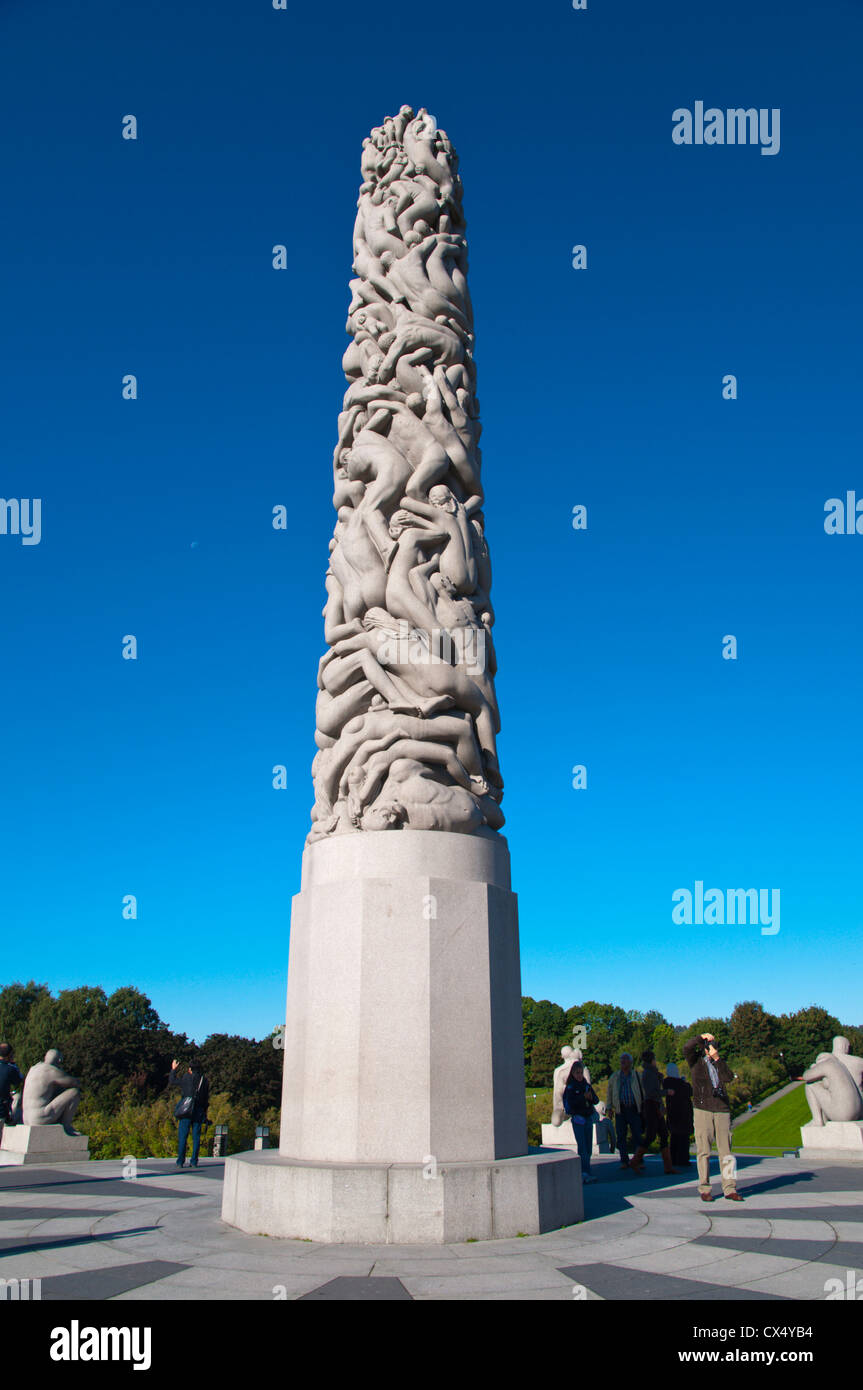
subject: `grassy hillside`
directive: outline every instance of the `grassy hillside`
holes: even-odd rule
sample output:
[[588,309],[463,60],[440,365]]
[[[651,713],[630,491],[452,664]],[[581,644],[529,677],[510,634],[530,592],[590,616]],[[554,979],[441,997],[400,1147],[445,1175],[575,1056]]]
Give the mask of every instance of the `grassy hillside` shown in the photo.
[[734,1148],[737,1152],[769,1150],[797,1147],[801,1145],[800,1127],[812,1118],[805,1094],[805,1088],[801,1086],[751,1118],[734,1131]]

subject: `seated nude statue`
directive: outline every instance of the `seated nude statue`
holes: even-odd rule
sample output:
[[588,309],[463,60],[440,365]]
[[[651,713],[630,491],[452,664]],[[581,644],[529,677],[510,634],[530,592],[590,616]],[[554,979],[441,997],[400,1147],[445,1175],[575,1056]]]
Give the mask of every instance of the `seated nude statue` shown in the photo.
[[62,1125],[67,1133],[73,1135],[80,1133],[72,1127],[72,1122],[81,1100],[81,1081],[66,1073],[58,1065],[62,1060],[60,1053],[54,1048],[45,1053],[45,1061],[29,1068],[24,1085],[22,1111],[23,1124],[33,1126]]
[[832,1041],[832,1053],[850,1073],[858,1088],[863,1092],[863,1059],[851,1053],[851,1045],[849,1040],[843,1036],[835,1036]]
[[803,1073],[807,1098],[812,1114],[812,1124],[821,1126],[828,1122],[853,1122],[863,1119],[863,1096],[853,1077],[850,1069],[834,1053],[820,1053],[814,1064]]

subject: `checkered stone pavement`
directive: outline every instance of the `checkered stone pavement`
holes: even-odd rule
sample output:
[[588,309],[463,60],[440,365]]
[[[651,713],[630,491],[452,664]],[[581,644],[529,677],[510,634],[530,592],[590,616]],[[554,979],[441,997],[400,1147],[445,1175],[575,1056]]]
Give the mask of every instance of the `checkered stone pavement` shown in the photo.
[[222,1161],[205,1159],[197,1170],[179,1170],[168,1160],[139,1160],[136,1178],[124,1179],[122,1162],[101,1161],[59,1168],[0,1169],[0,1279],[40,1279],[42,1300],[300,1300],[629,1300],[825,1300],[830,1281],[863,1278],[863,1168],[806,1159],[738,1158],[738,1184],[744,1203],[724,1201],[716,1177],[712,1204],[699,1201],[693,1167],[681,1176],[663,1176],[660,1162],[648,1159],[645,1177],[636,1178],[612,1156],[594,1160],[595,1185],[585,1187],[585,1220],[576,1226],[534,1237],[446,1246],[328,1246],[309,1241],[248,1236],[221,1223]]

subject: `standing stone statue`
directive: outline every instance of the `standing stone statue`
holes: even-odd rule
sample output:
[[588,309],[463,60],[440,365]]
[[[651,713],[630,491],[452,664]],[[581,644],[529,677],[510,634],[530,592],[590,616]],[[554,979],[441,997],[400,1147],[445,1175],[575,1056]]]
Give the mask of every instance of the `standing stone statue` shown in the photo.
[[354,256],[347,330],[353,338],[342,360],[347,382],[333,463],[335,526],[326,578],[325,637],[329,647],[319,665],[311,842],[336,834],[407,827],[468,833],[504,825],[495,738],[500,726],[494,687],[490,559],[484,532],[472,309],[467,284],[467,251],[458,160],[446,135],[427,111],[403,107],[365,141],[353,247]]
[[59,1065],[62,1060],[60,1053],[54,1048],[45,1053],[44,1061],[33,1066],[28,1072],[24,1084],[22,1114],[23,1124],[27,1126],[61,1125],[69,1136],[84,1137],[73,1127],[72,1122],[81,1101],[81,1081],[64,1072]]

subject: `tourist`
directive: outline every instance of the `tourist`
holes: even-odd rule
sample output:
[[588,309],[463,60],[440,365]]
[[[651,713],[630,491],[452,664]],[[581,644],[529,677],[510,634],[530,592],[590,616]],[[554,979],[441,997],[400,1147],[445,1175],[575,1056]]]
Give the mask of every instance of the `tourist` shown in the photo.
[[[617,1143],[621,1161],[621,1168],[630,1168],[627,1140],[627,1129],[631,1132],[633,1148],[637,1150],[642,1139],[642,1124],[643,1092],[638,1074],[633,1068],[633,1060],[630,1053],[622,1052],[620,1059],[620,1068],[609,1077],[606,1106],[615,1116]],[[644,1170],[635,1165],[631,1171],[639,1174]]]
[[191,1130],[193,1143],[189,1167],[197,1167],[202,1125],[206,1118],[209,1095],[209,1086],[207,1080],[190,1061],[186,1074],[181,1076],[178,1061],[174,1059],[168,1085],[180,1087],[181,1096],[174,1113],[179,1122],[176,1166],[184,1167],[188,1137]]
[[671,1160],[675,1167],[690,1166],[690,1137],[693,1125],[692,1088],[689,1082],[681,1077],[677,1065],[673,1062],[667,1064],[665,1077],[662,1083],[666,1101],[666,1111],[670,1135],[670,1146]]
[[711,1142],[715,1142],[720,1163],[720,1173],[724,1198],[735,1201],[743,1201],[736,1189],[735,1162],[731,1150],[730,1104],[726,1088],[734,1078],[726,1062],[721,1059],[714,1035],[705,1033],[687,1040],[682,1047],[690,1069],[693,1093],[694,1125],[699,1192],[702,1201],[710,1202],[712,1198],[709,1170]]
[[13,1092],[18,1091],[23,1085],[23,1078],[19,1069],[13,1060],[13,1048],[6,1042],[1,1042],[0,1047],[0,1134],[2,1134],[3,1125],[12,1121],[12,1100]]
[[631,1165],[634,1169],[642,1169],[644,1157],[647,1149],[658,1135],[660,1143],[660,1149],[665,1174],[673,1174],[677,1171],[672,1165],[668,1144],[669,1140],[668,1131],[663,1111],[662,1077],[655,1063],[655,1054],[649,1049],[642,1053],[642,1064],[641,1081],[644,1100],[643,1109],[643,1116],[645,1127],[643,1138],[632,1158]]
[[563,1107],[567,1115],[571,1118],[574,1135],[582,1167],[582,1179],[584,1183],[593,1183],[595,1179],[590,1172],[590,1167],[593,1139],[593,1107],[597,1104],[598,1098],[592,1087],[585,1077],[585,1069],[582,1060],[576,1060],[573,1064],[563,1092]]

